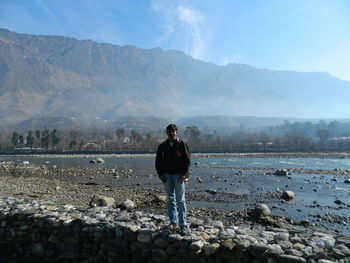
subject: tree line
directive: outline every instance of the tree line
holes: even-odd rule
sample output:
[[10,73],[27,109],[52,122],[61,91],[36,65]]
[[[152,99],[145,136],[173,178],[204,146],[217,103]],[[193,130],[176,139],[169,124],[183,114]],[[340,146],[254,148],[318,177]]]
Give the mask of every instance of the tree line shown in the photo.
[[[199,128],[194,125],[187,126],[180,130],[179,136],[185,140],[190,146],[193,151],[240,151],[244,150],[253,151],[298,151],[321,150],[350,150],[350,123],[343,123],[335,121],[327,123],[323,121],[317,123],[305,122],[297,122],[291,123],[287,121],[280,125],[257,129],[241,127],[221,130],[210,128]],[[166,138],[164,130],[160,129],[149,130],[139,129],[130,129],[122,127],[113,128],[77,129],[65,130],[49,129],[45,127],[42,129],[23,131],[2,132],[0,135],[0,151],[28,150],[37,151],[142,151],[154,152],[159,143]]]

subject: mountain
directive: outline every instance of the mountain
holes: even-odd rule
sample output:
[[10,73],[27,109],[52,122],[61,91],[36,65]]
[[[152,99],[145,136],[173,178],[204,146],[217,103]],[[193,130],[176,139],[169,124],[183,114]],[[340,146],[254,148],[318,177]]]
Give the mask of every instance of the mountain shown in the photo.
[[242,115],[273,117],[324,118],[349,117],[350,107],[347,99],[350,95],[350,83],[336,78],[327,73],[317,72],[310,73],[261,69],[242,64],[230,64],[221,66],[194,59],[181,52],[173,50],[165,51],[158,48],[145,50],[132,46],[121,46],[58,36],[37,36],[17,33],[4,29],[0,29],[0,113],[1,125],[17,124],[31,120],[63,118],[76,120],[97,119],[114,121],[125,116],[155,116],[174,120],[181,117],[213,115],[237,116]]

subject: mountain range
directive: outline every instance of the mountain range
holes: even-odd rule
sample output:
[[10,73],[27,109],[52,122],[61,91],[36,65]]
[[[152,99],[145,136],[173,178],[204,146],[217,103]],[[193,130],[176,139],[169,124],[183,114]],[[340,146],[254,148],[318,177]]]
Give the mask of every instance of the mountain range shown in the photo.
[[142,49],[132,46],[122,46],[64,37],[21,34],[0,28],[0,113],[1,125],[16,125],[33,120],[57,119],[100,120],[112,122],[127,116],[153,116],[176,120],[182,117],[199,116],[242,116],[316,118],[340,118],[349,117],[350,82],[344,81],[324,72],[302,72],[262,69],[247,65],[233,63],[221,66],[195,59],[182,52],[174,50],[165,51],[159,48],[149,49]]

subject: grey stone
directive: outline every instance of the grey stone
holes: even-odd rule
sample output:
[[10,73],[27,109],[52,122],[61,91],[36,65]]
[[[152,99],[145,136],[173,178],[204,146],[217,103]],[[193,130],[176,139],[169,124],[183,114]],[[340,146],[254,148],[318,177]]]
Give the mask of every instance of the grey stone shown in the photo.
[[268,249],[269,251],[269,246],[265,244],[261,243],[252,243],[248,248],[249,253],[254,257],[259,259],[265,257],[265,254]]
[[117,206],[117,208],[120,208],[122,210],[126,210],[131,211],[135,208],[135,204],[132,200],[128,199],[127,200]]
[[350,250],[344,245],[336,245],[333,249],[333,253],[336,258],[340,259],[345,257],[349,257],[350,255]]
[[165,250],[164,249],[156,248],[154,249],[152,249],[152,260],[155,262],[167,262],[168,260],[168,256]]
[[159,238],[155,239],[154,244],[157,247],[164,248],[168,247],[169,244],[166,238],[162,237],[157,237]]
[[286,200],[290,200],[294,198],[294,192],[293,192],[289,190],[284,190],[282,194],[282,199]]
[[100,157],[99,156],[96,160],[96,163],[105,163],[104,159]]
[[279,259],[281,263],[305,263],[308,262],[304,259],[306,258],[291,255],[281,254],[283,255],[279,255]]
[[90,207],[101,206],[111,207],[113,206],[115,202],[114,198],[104,196],[100,195],[94,195],[92,199],[89,204]]
[[152,232],[148,230],[149,231],[143,231],[138,234],[137,239],[139,242],[146,243],[152,243]]
[[41,243],[34,243],[32,247],[32,253],[35,255],[40,257],[44,255],[44,250]]
[[220,246],[220,244],[216,243],[212,243],[214,244],[210,244],[206,246],[204,251],[207,256],[214,254],[218,249]]
[[192,242],[189,247],[191,250],[196,251],[201,250],[203,248],[204,244],[201,240],[193,242]]
[[287,170],[285,169],[280,169],[276,170],[273,174],[275,175],[282,176],[288,176],[289,175]]
[[268,216],[272,213],[271,212],[269,208],[266,204],[259,204],[255,207],[254,212],[257,217],[263,217]]

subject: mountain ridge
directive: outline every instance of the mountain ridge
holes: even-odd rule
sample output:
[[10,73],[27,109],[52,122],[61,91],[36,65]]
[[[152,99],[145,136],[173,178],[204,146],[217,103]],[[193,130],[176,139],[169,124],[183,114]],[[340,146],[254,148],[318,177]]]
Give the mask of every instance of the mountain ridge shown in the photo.
[[323,72],[308,72],[278,71],[257,68],[249,65],[232,63],[222,66],[192,58],[181,51],[171,50],[165,51],[159,48],[141,49],[134,46],[123,46],[58,36],[39,36],[15,33],[6,29],[0,29],[0,117],[4,125],[13,124],[36,117],[57,116],[69,116],[77,118],[84,116],[96,117],[113,121],[123,116],[154,116],[175,118],[203,115],[211,115],[287,116],[302,118],[320,118],[349,117],[345,112],[350,112],[346,97],[350,95],[350,82],[341,80]]

